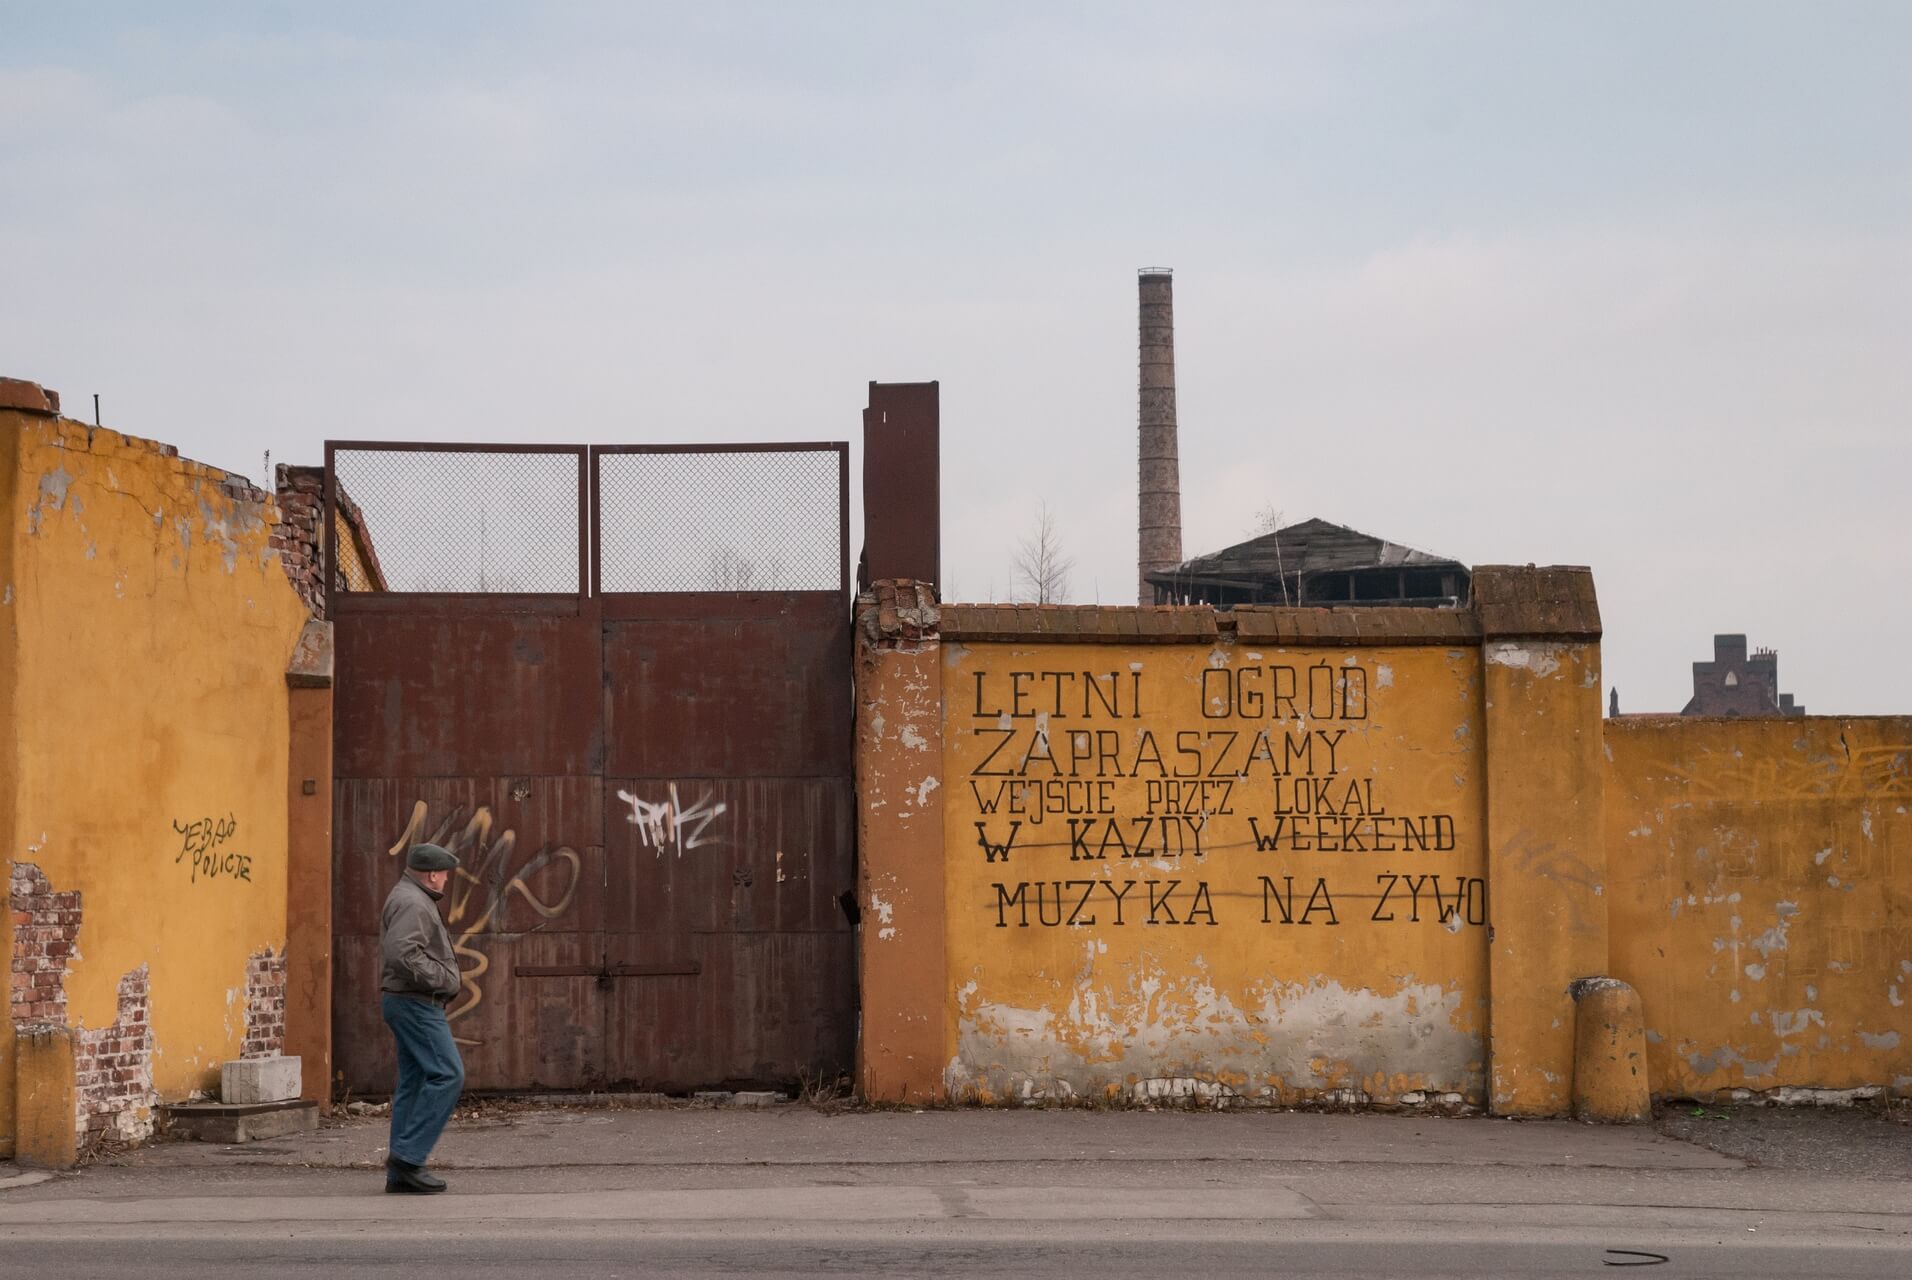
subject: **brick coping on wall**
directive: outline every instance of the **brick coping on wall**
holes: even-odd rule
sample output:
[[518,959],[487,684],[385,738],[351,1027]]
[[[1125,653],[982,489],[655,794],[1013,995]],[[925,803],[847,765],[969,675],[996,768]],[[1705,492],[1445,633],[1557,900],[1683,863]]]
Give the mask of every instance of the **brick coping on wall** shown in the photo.
[[951,641],[1143,644],[1207,643],[1224,640],[1275,645],[1476,645],[1489,638],[1525,636],[1597,641],[1602,627],[1590,569],[1576,566],[1481,566],[1474,571],[1472,603],[1459,608],[1338,605],[1325,607],[1240,606],[1226,611],[1207,606],[1110,606],[938,603],[932,585],[902,579],[878,582],[858,599],[872,642],[913,644],[940,637]]

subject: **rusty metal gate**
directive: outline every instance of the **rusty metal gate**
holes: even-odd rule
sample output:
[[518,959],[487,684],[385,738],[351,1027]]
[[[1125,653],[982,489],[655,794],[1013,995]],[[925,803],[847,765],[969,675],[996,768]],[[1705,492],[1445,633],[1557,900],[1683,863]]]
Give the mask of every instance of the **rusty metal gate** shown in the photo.
[[846,444],[724,446],[468,446],[332,442],[326,447],[327,610],[335,625],[334,1082],[361,1094],[389,1092],[395,1064],[376,1006],[378,913],[408,844],[429,838],[461,856],[445,906],[466,983],[450,1012],[473,1089],[665,1088],[784,1082],[848,1069],[855,1036],[853,936],[839,899],[853,884]]

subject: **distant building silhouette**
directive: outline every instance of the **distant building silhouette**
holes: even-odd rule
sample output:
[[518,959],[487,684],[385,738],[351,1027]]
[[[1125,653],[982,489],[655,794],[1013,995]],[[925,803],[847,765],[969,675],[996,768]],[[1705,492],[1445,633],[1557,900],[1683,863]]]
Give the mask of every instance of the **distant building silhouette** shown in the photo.
[[1155,604],[1206,604],[1225,609],[1240,604],[1324,606],[1331,605],[1396,605],[1455,608],[1468,603],[1472,572],[1462,563],[1404,546],[1324,520],[1310,519],[1162,570],[1146,572],[1145,579],[1153,588]]
[[1749,653],[1745,634],[1716,634],[1714,660],[1693,662],[1693,696],[1681,713],[1687,715],[1755,717],[1804,716],[1805,708],[1795,705],[1792,695],[1779,693],[1777,674],[1777,651],[1763,648]]

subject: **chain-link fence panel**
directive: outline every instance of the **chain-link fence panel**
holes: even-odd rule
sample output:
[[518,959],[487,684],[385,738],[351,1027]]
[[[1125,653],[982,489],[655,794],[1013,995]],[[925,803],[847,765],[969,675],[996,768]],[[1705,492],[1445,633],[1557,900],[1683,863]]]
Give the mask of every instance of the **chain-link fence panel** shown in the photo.
[[596,452],[599,591],[608,593],[814,591],[843,589],[843,499],[847,459],[842,445],[766,446],[743,449],[604,450]]
[[582,590],[580,493],[584,450],[400,447],[390,448],[337,447],[332,454],[336,534],[335,589],[342,592],[380,592],[575,594]]

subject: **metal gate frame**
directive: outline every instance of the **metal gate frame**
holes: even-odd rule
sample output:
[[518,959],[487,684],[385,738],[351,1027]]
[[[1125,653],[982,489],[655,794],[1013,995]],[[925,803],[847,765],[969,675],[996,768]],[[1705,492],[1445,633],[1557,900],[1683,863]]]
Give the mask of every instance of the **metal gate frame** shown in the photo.
[[[570,994],[556,1001],[537,995],[538,1026],[518,1027],[519,1035],[543,1035],[547,1025],[591,1020],[593,1002],[604,1028],[594,1046],[588,1030],[576,1036],[570,1078],[563,1078],[565,1068],[539,1067],[544,1044],[512,1044],[474,1062],[473,1085],[478,1088],[525,1088],[638,1083],[669,1088],[786,1080],[805,1071],[846,1069],[854,1049],[856,991],[853,929],[836,911],[836,888],[849,889],[854,875],[853,785],[850,776],[849,676],[850,576],[848,502],[848,445],[840,442],[583,446],[567,444],[518,444],[328,441],[325,448],[324,527],[327,617],[345,625],[340,630],[339,686],[350,695],[353,616],[392,617],[391,627],[417,626],[427,632],[454,625],[539,626],[596,631],[596,675],[603,688],[596,698],[596,738],[583,756],[571,755],[584,772],[570,777],[571,812],[581,803],[604,815],[613,790],[609,769],[619,745],[610,739],[614,700],[613,643],[627,627],[640,637],[647,626],[689,628],[694,635],[699,622],[717,622],[739,635],[761,625],[761,635],[791,633],[811,641],[810,657],[831,651],[842,676],[809,682],[826,690],[841,682],[842,698],[818,700],[811,689],[811,708],[830,722],[820,727],[843,741],[818,756],[826,767],[794,777],[780,774],[763,779],[757,795],[824,823],[814,834],[833,848],[819,874],[841,878],[825,895],[813,894],[793,913],[777,908],[772,927],[745,931],[769,947],[761,955],[733,946],[710,974],[698,959],[682,954],[611,955],[611,939],[622,932],[627,943],[637,941],[649,921],[596,919],[596,935],[605,945],[600,955],[562,954],[555,935],[545,944],[522,932],[489,932],[484,963],[491,969],[487,982],[515,984],[544,978]],[[538,592],[341,591],[338,534],[341,495],[336,472],[337,453],[353,451],[380,453],[420,452],[559,455],[574,458],[578,473],[578,582],[576,591]],[[602,457],[629,454],[774,454],[818,451],[837,454],[837,560],[835,589],[799,591],[697,592],[603,592]],[[728,984],[731,989],[683,993],[650,1010],[663,1020],[694,1028],[709,1026],[717,1006],[731,1012],[731,1022],[713,1034],[731,1037],[724,1064],[689,1054],[679,1064],[682,1068],[619,1067],[621,1045],[634,1042],[609,1030],[632,1000],[654,1007],[649,994],[662,984],[648,984],[641,999],[621,979],[639,977]],[[372,785],[371,778],[335,766],[334,899],[340,906],[334,932],[349,927],[345,899],[373,887],[380,898],[390,881],[389,872],[374,886],[350,884],[355,869],[386,866],[385,852],[345,847],[355,838],[347,819],[347,791],[355,785]],[[352,993],[341,934],[335,946],[335,990],[338,994],[336,1062],[360,1078],[347,1083],[362,1093],[379,1073],[364,1064],[389,1052],[375,1024],[369,1029],[378,1046],[354,1046],[349,1004],[368,993]],[[826,989],[797,991],[791,1003],[809,1005],[794,1011],[799,1024],[785,1025],[780,1006],[767,1012],[781,1038],[754,1060],[748,1057],[753,1018],[764,1019],[765,990],[791,992],[792,971],[807,967],[830,971]],[[583,850],[562,849],[578,866],[574,889],[593,863],[603,884],[610,885],[612,819],[607,815]],[[422,781],[466,779],[473,805],[499,772],[464,769],[453,763],[416,776]],[[724,941],[739,942],[735,931],[715,927],[682,932],[678,941],[709,951]],[[335,756],[343,765],[351,724],[349,695],[341,709]],[[732,892],[733,925],[744,918],[734,899],[753,884],[750,869],[741,866],[732,873],[742,890]],[[792,1057],[792,1048],[808,1033],[814,1048],[803,1062]],[[525,889],[515,880],[493,899],[500,912],[509,912],[509,888]],[[579,920],[580,938],[591,936],[593,921],[585,911]],[[564,775],[534,775],[565,791]],[[599,1052],[603,1069],[593,1075],[588,1057]],[[767,718],[801,708],[764,707]],[[735,997],[740,991],[756,995],[757,1007]],[[477,811],[485,814],[489,834],[489,807],[501,799],[495,796]],[[645,1022],[640,1029],[656,1047],[655,1030]],[[584,796],[594,786],[599,799],[591,803]],[[508,984],[501,999],[527,999],[513,996]],[[622,905],[629,908],[638,901],[634,893]],[[355,1032],[364,1041],[368,1029],[360,1025]],[[558,1070],[557,1078],[539,1074],[546,1069]],[[369,903],[356,903],[360,918]],[[775,883],[785,881],[780,864]],[[786,927],[807,921],[808,929]],[[841,702],[840,718],[832,702]]]

